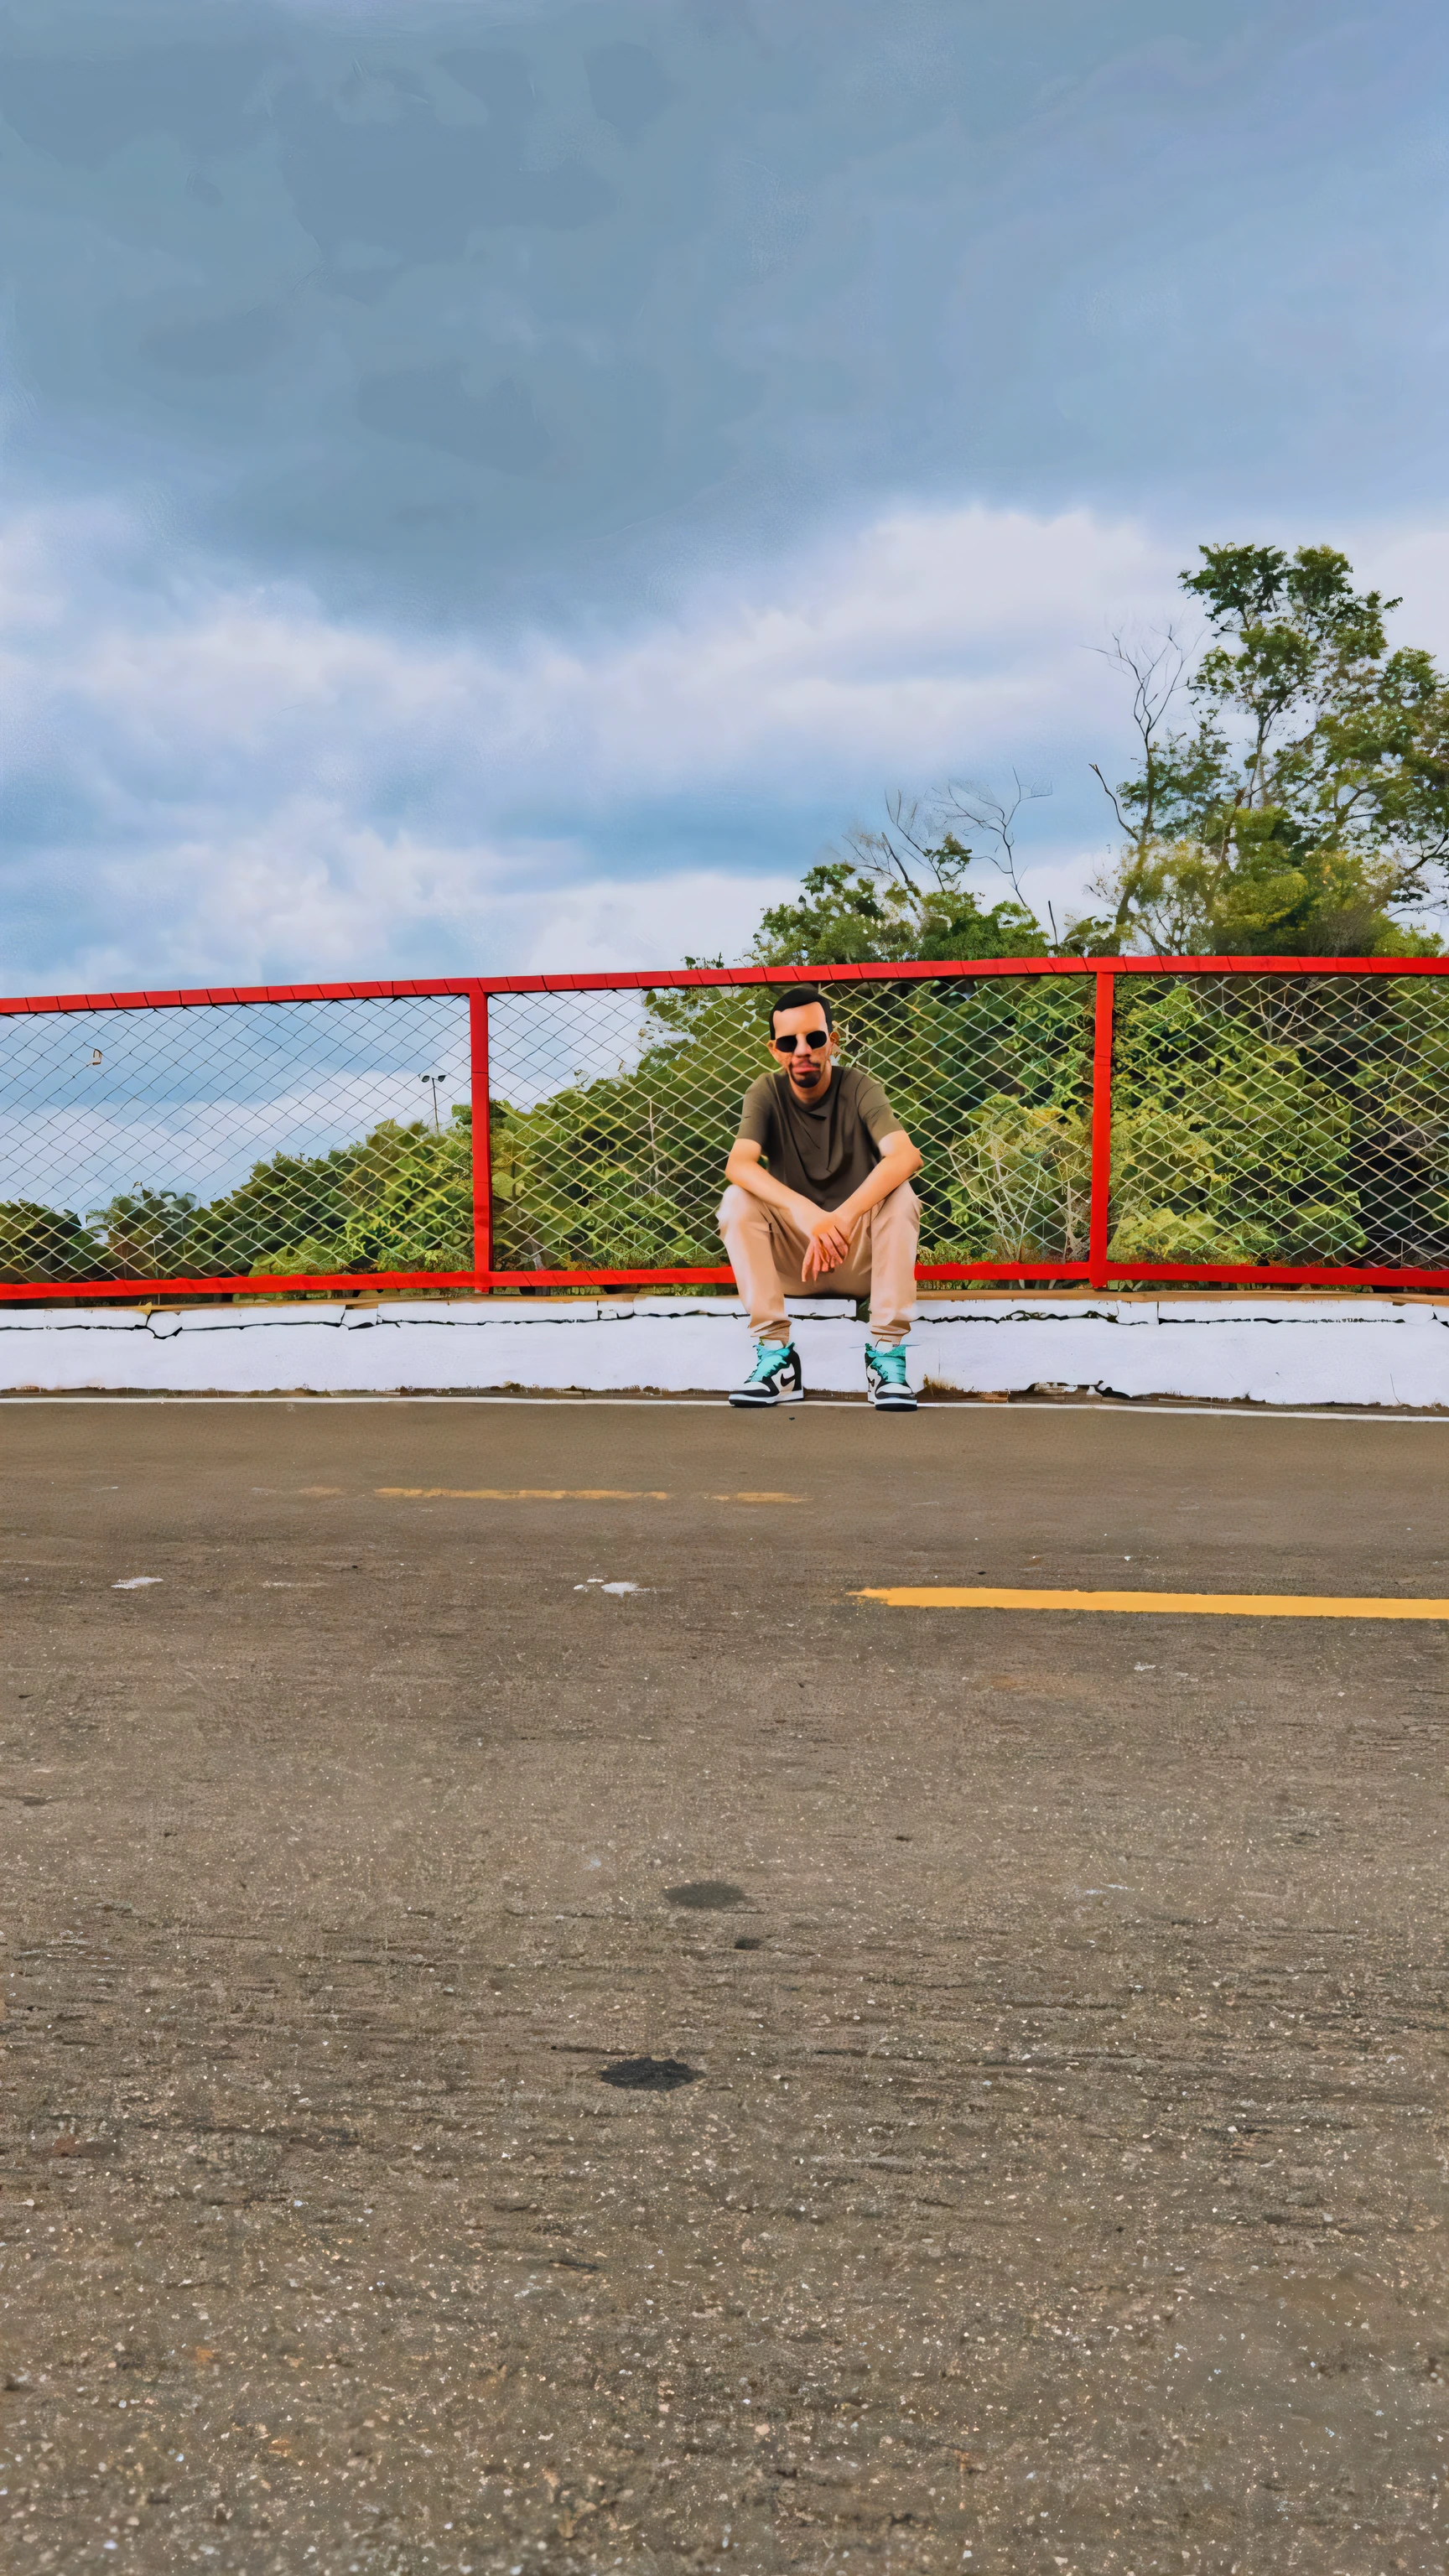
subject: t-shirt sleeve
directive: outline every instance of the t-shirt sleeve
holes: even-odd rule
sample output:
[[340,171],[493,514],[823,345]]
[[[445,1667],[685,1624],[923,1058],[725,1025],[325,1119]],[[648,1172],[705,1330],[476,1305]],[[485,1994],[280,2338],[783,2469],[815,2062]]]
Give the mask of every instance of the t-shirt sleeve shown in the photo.
[[756,1079],[747,1089],[742,1105],[736,1142],[750,1141],[758,1144],[764,1153],[768,1154],[773,1118],[774,1104],[771,1095],[771,1076],[765,1075]]
[[857,1113],[876,1146],[880,1148],[885,1138],[892,1134],[903,1132],[902,1122],[892,1109],[882,1086],[874,1077],[862,1075],[857,1096]]

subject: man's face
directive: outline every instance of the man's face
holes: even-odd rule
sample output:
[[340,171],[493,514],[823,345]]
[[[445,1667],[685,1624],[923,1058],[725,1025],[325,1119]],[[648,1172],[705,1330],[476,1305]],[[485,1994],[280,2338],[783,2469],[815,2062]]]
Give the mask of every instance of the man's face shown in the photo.
[[[787,1070],[794,1094],[803,1102],[818,1097],[827,1085],[836,1050],[835,1036],[827,1031],[823,1008],[818,1002],[777,1013],[774,1017],[772,1047],[776,1063]],[[816,1043],[801,1044],[813,1034]]]

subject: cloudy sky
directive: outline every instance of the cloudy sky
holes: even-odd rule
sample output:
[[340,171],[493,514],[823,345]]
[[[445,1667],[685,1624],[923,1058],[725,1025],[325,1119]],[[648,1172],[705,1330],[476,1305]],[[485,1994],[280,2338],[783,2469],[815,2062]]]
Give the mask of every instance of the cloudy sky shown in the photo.
[[742,954],[760,909],[892,788],[1019,775],[1041,789],[1023,836],[1034,897],[1069,900],[1108,846],[1090,761],[1125,760],[1124,705],[1098,649],[1114,626],[1172,616],[1175,574],[1204,539],[1335,540],[1406,598],[1397,631],[1447,649],[1449,21],[1426,0],[307,0],[0,0],[4,482],[0,482],[1,980],[11,992],[212,979],[675,964],[685,952]]

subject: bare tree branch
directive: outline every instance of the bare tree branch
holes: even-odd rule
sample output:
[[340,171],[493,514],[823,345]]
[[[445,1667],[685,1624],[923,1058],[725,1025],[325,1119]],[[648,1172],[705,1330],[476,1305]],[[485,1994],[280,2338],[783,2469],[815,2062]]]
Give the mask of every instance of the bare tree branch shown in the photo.
[[1023,805],[1050,797],[1053,788],[1024,785],[1016,771],[1012,772],[1014,794],[1007,800],[975,781],[948,784],[943,801],[943,820],[965,823],[972,830],[986,834],[997,845],[985,856],[1007,879],[1018,902],[1030,910],[1019,879],[1016,856],[1016,822]]
[[1090,648],[1125,672],[1133,682],[1132,717],[1144,740],[1157,733],[1187,673],[1194,647],[1184,642],[1175,627],[1171,626],[1137,638],[1126,628],[1114,630],[1108,646]]
[[1128,676],[1132,686],[1131,713],[1142,746],[1144,802],[1141,824],[1134,830],[1128,825],[1116,796],[1096,763],[1089,764],[1110,800],[1118,825],[1144,848],[1157,834],[1158,746],[1173,703],[1188,674],[1195,648],[1184,641],[1173,626],[1138,637],[1125,628],[1113,631],[1109,646],[1090,648]]
[[940,891],[945,886],[939,858],[925,836],[933,829],[933,811],[899,789],[886,794],[887,823],[885,829],[873,830],[859,826],[845,836],[846,846],[866,874],[894,880],[918,902],[923,891],[917,877],[930,878]]
[[1100,767],[1095,761],[1088,765],[1092,773],[1096,775],[1110,803],[1119,826],[1125,834],[1129,828],[1115,792],[1109,785]]
[[[921,799],[897,789],[886,794],[886,821],[882,828],[856,827],[844,836],[844,850],[855,866],[878,884],[897,888],[918,905],[932,894],[946,899],[962,893],[968,870],[982,856],[1006,877],[1018,902],[1031,911],[1021,886],[1016,853],[1016,822],[1023,806],[1051,795],[1051,787],[1026,785],[1013,770],[1011,795],[1002,797],[975,781],[953,782]],[[982,836],[989,845],[983,850],[972,844]]]

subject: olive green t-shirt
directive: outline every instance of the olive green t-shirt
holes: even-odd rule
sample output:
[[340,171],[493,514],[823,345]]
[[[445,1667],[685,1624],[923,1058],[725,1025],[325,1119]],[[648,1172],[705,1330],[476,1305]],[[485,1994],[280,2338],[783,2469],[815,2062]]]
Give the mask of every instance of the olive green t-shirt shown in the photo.
[[826,1211],[841,1206],[878,1163],[883,1138],[902,1129],[879,1082],[864,1072],[837,1066],[823,1099],[804,1107],[794,1098],[787,1074],[764,1074],[751,1084],[743,1101],[738,1140],[758,1143],[773,1177]]

